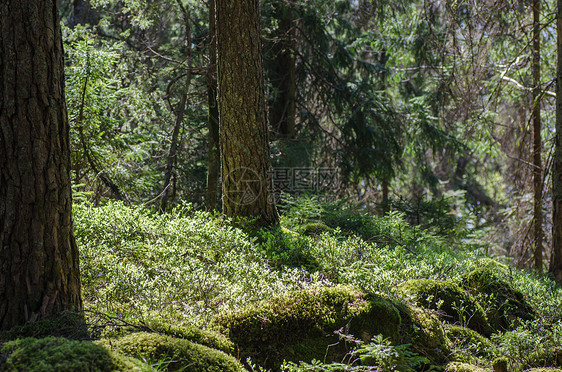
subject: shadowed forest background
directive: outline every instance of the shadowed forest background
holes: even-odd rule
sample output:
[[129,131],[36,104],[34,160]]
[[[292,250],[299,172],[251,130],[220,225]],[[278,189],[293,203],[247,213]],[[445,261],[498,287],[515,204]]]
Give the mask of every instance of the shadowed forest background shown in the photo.
[[[455,372],[560,371],[562,366],[562,288],[562,248],[554,244],[562,223],[553,208],[561,194],[562,150],[557,148],[557,5],[554,1],[493,1],[247,0],[260,15],[246,21],[246,8],[221,0],[60,0],[66,106],[68,110],[74,233],[79,252],[83,311],[34,318],[9,330],[0,320],[0,370],[369,371],[446,371]],[[244,108],[261,101],[254,113]],[[265,126],[245,125],[255,118]],[[264,82],[250,74],[255,67]]]
[[[313,171],[327,167],[334,181],[328,188],[315,187],[312,180],[296,188],[290,174],[276,174],[279,188],[292,194],[317,192],[333,199],[350,198],[370,213],[380,215],[389,210],[404,212],[409,222],[428,228],[469,228],[483,234],[495,252],[512,256],[520,267],[533,267],[533,90],[535,86],[532,74],[533,20],[530,2],[435,3],[431,2],[310,1],[306,2],[266,1],[261,4],[263,53],[272,162],[274,169],[304,168]],[[203,2],[69,2],[61,2],[66,55],[67,97],[70,116],[74,191],[97,205],[108,198],[155,208],[171,208],[180,201],[188,201],[197,208],[220,209],[218,166],[212,148],[219,140],[211,135],[219,117],[213,95],[216,73],[211,66],[208,8]],[[541,10],[540,81],[541,133],[540,161],[541,181],[540,206],[545,217],[551,216],[550,168],[552,164],[555,103],[553,98],[556,54],[554,4],[544,2]],[[551,218],[540,221],[544,232],[545,264],[549,263]]]

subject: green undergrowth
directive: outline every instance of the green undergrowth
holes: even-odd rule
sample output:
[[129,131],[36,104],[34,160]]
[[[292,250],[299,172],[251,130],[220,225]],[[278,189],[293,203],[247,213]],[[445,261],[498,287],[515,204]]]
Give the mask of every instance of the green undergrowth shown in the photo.
[[[367,215],[359,207],[342,203],[322,203],[310,198],[291,201],[284,209],[279,227],[254,231],[242,221],[234,224],[224,217],[198,211],[185,204],[169,213],[158,213],[142,207],[130,207],[114,201],[97,208],[84,202],[74,206],[75,234],[80,251],[82,283],[85,310],[81,328],[71,321],[26,326],[0,334],[3,349],[9,340],[55,336],[77,339],[78,343],[94,339],[110,359],[115,354],[130,362],[175,368],[171,360],[180,359],[189,364],[190,355],[213,355],[229,364],[232,356],[254,372],[267,365],[292,371],[369,370],[371,364],[382,370],[462,370],[474,366],[489,371],[495,358],[506,357],[511,371],[561,366],[558,350],[562,350],[562,291],[550,278],[510,268],[506,259],[490,259],[476,233],[450,225],[445,229],[409,225],[404,214],[392,212],[381,218]],[[120,345],[132,342],[152,344],[158,352]],[[8,353],[3,350],[0,363],[6,363]]]

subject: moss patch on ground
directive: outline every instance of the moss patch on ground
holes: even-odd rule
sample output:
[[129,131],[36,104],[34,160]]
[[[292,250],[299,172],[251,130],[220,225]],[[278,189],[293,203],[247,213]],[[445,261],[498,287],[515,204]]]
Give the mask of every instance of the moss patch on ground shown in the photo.
[[221,351],[197,344],[187,340],[153,333],[140,332],[130,334],[118,339],[104,340],[98,342],[106,347],[128,356],[144,360],[151,364],[157,364],[171,371],[178,370],[183,370],[213,372],[241,372],[245,370],[239,362],[233,357]]
[[234,343],[222,334],[208,330],[203,330],[191,324],[181,324],[173,325],[161,320],[156,320],[155,319],[147,321],[147,328],[154,332],[174,337],[183,339],[228,353],[232,353],[234,350]]
[[506,273],[500,267],[490,264],[478,268],[464,275],[461,281],[461,287],[472,293],[480,302],[485,310],[489,322],[493,329],[500,331],[510,330],[517,326],[521,320],[533,320],[536,315],[535,311],[526,300],[524,295],[520,292],[514,289],[512,285],[501,277]]
[[484,311],[477,301],[467,292],[454,283],[447,281],[443,281],[424,279],[406,281],[399,286],[400,290],[411,297],[419,306],[430,309],[436,310],[441,314],[441,318],[449,323],[468,327],[486,336],[491,335],[491,328]]
[[345,286],[335,286],[316,289],[290,292],[266,301],[261,301],[238,310],[221,314],[215,318],[214,324],[228,334],[236,345],[239,353],[243,358],[250,357],[256,362],[270,368],[278,368],[283,360],[309,362],[313,359],[330,361],[341,361],[343,356],[356,344],[352,342],[347,343],[344,334],[368,343],[374,335],[380,334],[397,345],[409,343],[418,354],[428,357],[431,362],[442,362],[449,352],[449,342],[446,337],[441,323],[437,317],[430,312],[408,304],[395,302],[375,295],[368,295],[356,288]]
[[475,363],[479,358],[490,359],[497,353],[497,347],[488,339],[471,329],[459,326],[445,325],[446,336],[452,341],[450,359],[455,361],[462,362]]
[[[219,314],[214,321],[215,325],[226,332],[238,347],[240,354],[244,357],[248,357],[271,368],[279,366],[283,359],[309,361],[314,358],[322,360],[327,353],[328,345],[337,343],[339,338],[335,331],[344,334],[351,334],[366,341],[370,340],[373,335],[380,334],[393,340],[398,340],[401,321],[400,313],[391,302],[377,296],[369,296],[356,288],[344,286],[335,286],[311,290],[295,291],[247,306],[236,311]],[[333,347],[328,353],[328,359],[338,359],[342,352],[348,352],[343,342],[337,347]]]
[[0,350],[0,371],[26,371],[33,372],[56,371],[65,372],[98,371],[102,372],[109,371],[125,371],[140,370],[143,365],[141,361],[124,356],[98,344],[88,341],[69,340],[65,338],[48,337],[40,339],[32,338],[26,338],[10,341],[4,344]]
[[40,338],[52,336],[57,337],[63,337],[76,340],[86,340],[90,339],[90,335],[83,313],[63,312],[59,313],[59,314],[20,326],[17,326],[7,331],[0,332],[0,342],[4,341],[13,340],[17,338]]
[[486,372],[486,370],[477,366],[465,363],[455,362],[451,362],[453,363],[449,363],[445,369],[445,372]]

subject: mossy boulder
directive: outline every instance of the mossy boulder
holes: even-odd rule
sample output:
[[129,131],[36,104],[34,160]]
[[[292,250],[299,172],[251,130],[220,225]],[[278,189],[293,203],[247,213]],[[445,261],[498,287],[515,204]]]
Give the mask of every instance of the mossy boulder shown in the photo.
[[497,350],[496,346],[487,338],[483,337],[482,335],[471,329],[459,326],[447,325],[445,327],[446,334],[451,343],[452,354],[450,355],[451,360],[462,362],[475,362],[477,358],[490,359],[496,354]]
[[187,340],[175,338],[170,336],[143,332],[138,332],[127,335],[117,339],[107,339],[100,342],[101,345],[131,357],[145,360],[151,364],[158,363],[172,371],[177,370],[187,370],[197,372],[241,372],[245,370],[241,364],[233,357],[221,351],[197,344]]
[[447,365],[445,369],[445,372],[486,372],[486,370],[477,366],[465,363],[457,362],[452,362]]
[[311,236],[317,236],[323,233],[324,232],[329,232],[334,230],[322,222],[318,221],[316,222],[312,222],[304,224],[297,229],[298,232],[304,235]]
[[0,371],[21,371],[36,372],[52,371],[65,372],[98,371],[102,372],[109,371],[128,371],[141,370],[144,363],[138,360],[124,356],[105,347],[89,341],[80,341],[54,337],[44,338],[26,338],[10,341],[4,344],[0,350]]
[[208,330],[203,330],[189,323],[177,324],[172,325],[162,320],[156,319],[147,320],[147,328],[154,332],[163,334],[178,338],[184,339],[228,353],[232,353],[234,350],[234,345],[232,341],[222,334]]
[[450,352],[450,341],[446,336],[445,331],[441,322],[434,312],[405,303],[397,303],[396,307],[399,311],[400,316],[402,320],[401,329],[401,338],[398,344],[410,344],[412,349],[417,353],[427,358],[433,364],[441,364],[447,360],[447,356]]
[[489,322],[493,329],[500,331],[511,330],[523,320],[531,320],[535,319],[536,315],[535,311],[527,301],[522,293],[514,288],[509,282],[503,279],[505,272],[495,266],[490,264],[476,269],[464,275],[461,280],[461,287],[472,293],[480,302],[485,310]]
[[562,351],[559,350],[553,347],[548,347],[533,352],[526,356],[523,361],[521,369],[538,368],[554,367],[558,367],[562,365]]
[[337,347],[327,347],[340,339],[336,333],[349,334],[368,342],[374,335],[380,334],[394,341],[398,341],[401,322],[400,313],[391,301],[375,296],[370,296],[356,288],[345,286],[335,286],[316,289],[289,292],[283,295],[247,306],[236,311],[223,313],[215,318],[214,324],[227,333],[237,346],[242,357],[250,357],[255,361],[271,368],[277,368],[283,359],[309,362],[314,358],[323,360],[326,355],[328,360],[339,360],[348,350],[343,342]]
[[454,283],[447,281],[442,281],[426,279],[406,281],[399,286],[400,290],[411,297],[419,306],[439,311],[441,318],[451,324],[456,324],[468,327],[486,336],[491,335],[491,328],[483,309],[475,299],[467,292]]

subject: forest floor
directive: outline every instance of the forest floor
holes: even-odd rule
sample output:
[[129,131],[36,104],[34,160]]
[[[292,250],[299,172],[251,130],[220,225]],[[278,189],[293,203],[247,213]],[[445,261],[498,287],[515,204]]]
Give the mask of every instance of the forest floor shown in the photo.
[[253,229],[251,221],[231,221],[219,215],[193,210],[188,204],[163,215],[144,208],[112,203],[97,208],[83,202],[74,207],[75,234],[79,245],[85,316],[67,314],[0,334],[0,370],[45,371],[49,370],[88,371],[93,370],[282,371],[520,371],[562,367],[562,289],[547,276],[512,268],[507,257],[491,258],[478,235],[457,225],[420,227],[410,225],[399,212],[382,217],[372,217],[345,203],[320,203],[312,199],[301,199],[283,207],[281,225],[273,229]]

